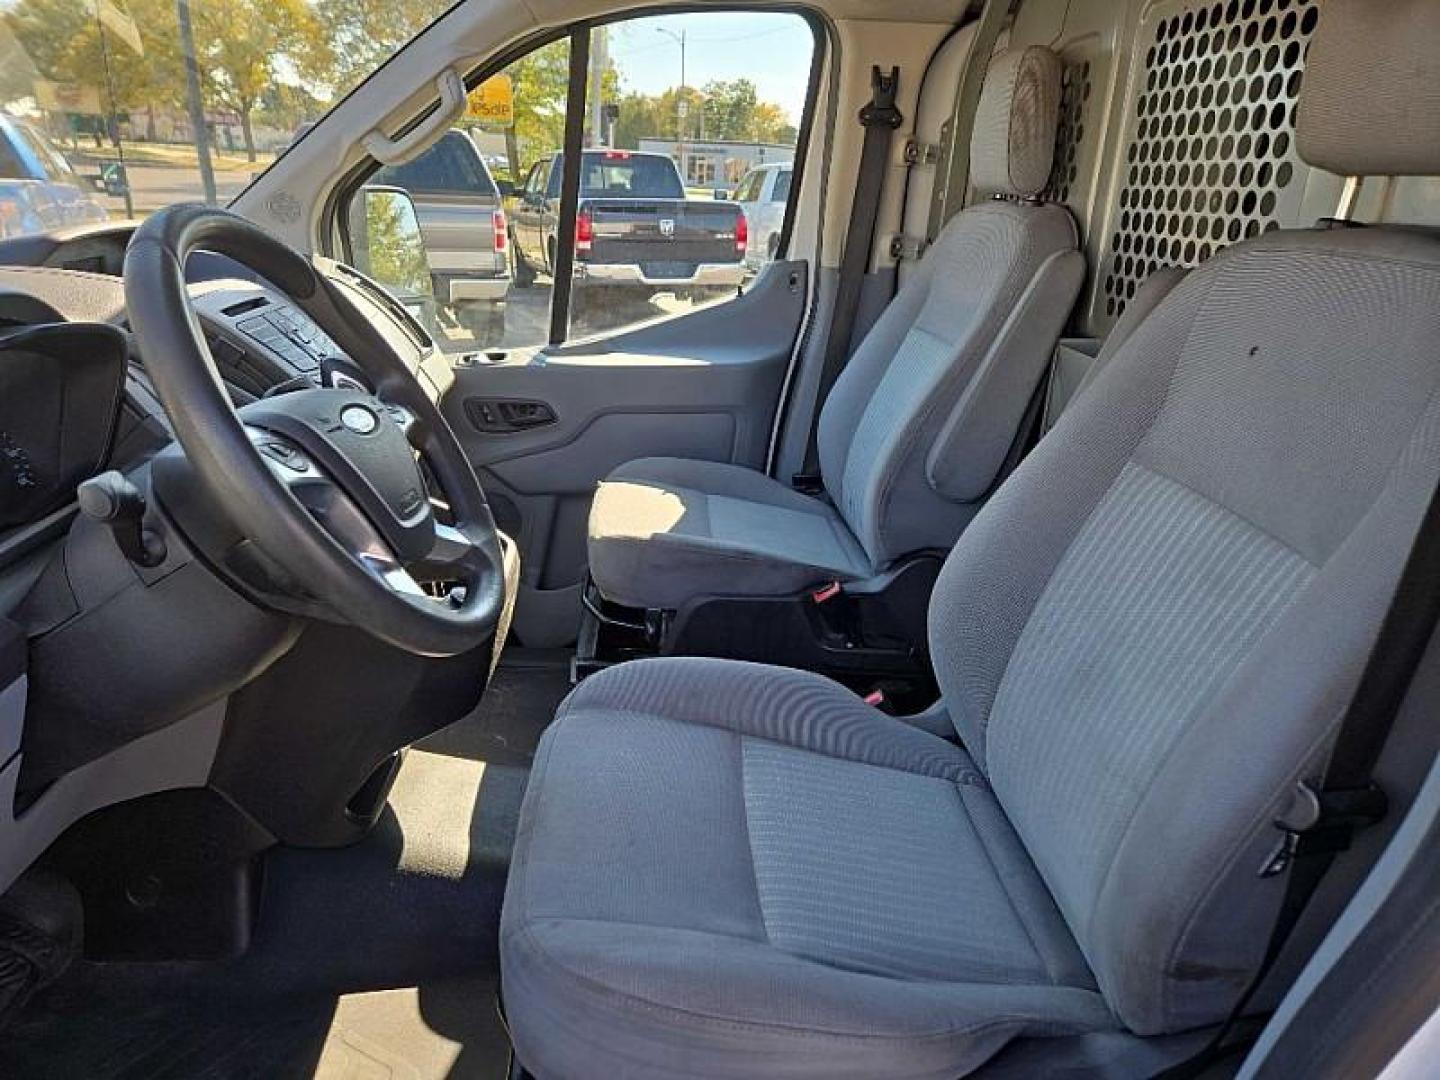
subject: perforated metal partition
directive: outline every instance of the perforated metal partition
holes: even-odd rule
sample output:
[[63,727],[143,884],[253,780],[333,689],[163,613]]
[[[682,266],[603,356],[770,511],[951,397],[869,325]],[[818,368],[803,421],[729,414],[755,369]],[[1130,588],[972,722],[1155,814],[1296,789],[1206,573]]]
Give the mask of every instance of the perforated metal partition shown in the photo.
[[1093,95],[1092,68],[1090,59],[1068,61],[1063,68],[1060,119],[1057,131],[1055,154],[1050,178],[1043,196],[1048,200],[1071,205],[1079,174],[1079,155],[1086,133],[1085,121],[1088,105]]
[[1130,89],[1122,176],[1094,297],[1094,315],[1114,319],[1146,278],[1161,266],[1197,266],[1224,245],[1280,227],[1295,218],[1304,187],[1293,140],[1295,109],[1308,42],[1318,19],[1317,0],[1233,0],[1159,4],[1147,11],[1136,36],[1145,60]]

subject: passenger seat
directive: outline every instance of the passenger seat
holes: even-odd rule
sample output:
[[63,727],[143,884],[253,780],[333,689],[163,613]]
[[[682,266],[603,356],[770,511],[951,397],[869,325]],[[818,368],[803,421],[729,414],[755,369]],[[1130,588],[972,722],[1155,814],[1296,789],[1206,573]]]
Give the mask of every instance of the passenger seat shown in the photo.
[[818,440],[826,498],[810,497],[751,468],[678,458],[646,458],[624,464],[599,485],[589,523],[589,569],[601,596],[614,603],[651,610],[680,610],[715,596],[775,597],[793,594],[822,583],[870,578],[908,554],[951,547],[995,483],[1084,278],[1076,226],[1065,207],[1040,201],[1051,166],[1059,108],[1061,63],[1043,46],[1000,53],[989,66],[971,142],[971,179],[979,194],[991,196],[955,216],[855,352],[823,406]]

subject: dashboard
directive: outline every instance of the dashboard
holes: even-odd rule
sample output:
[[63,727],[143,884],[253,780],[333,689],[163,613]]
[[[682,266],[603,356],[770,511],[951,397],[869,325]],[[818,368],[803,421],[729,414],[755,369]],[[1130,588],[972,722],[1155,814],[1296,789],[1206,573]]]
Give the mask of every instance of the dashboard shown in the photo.
[[[237,407],[281,388],[293,388],[297,381],[370,389],[362,371],[325,332],[294,303],[252,270],[225,256],[201,252],[185,267],[190,296],[221,378]],[[106,323],[128,333],[121,269],[135,223],[108,223],[0,242],[0,333],[48,323]],[[437,345],[426,328],[389,293],[344,265],[317,258],[321,271],[347,295],[414,373],[428,394],[438,400],[453,380],[451,361]],[[110,448],[102,467],[129,470],[143,463],[172,439],[170,424],[145,369],[145,360],[127,334],[128,352],[123,391]],[[56,351],[56,363],[64,363],[63,341]],[[86,347],[77,336],[75,350]]]

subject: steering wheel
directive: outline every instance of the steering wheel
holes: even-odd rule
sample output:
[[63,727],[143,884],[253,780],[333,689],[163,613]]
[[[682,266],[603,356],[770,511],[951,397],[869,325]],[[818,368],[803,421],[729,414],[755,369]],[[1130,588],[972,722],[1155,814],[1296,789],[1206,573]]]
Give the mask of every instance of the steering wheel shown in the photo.
[[[179,448],[152,466],[152,486],[158,500],[212,564],[240,573],[253,593],[257,575],[267,583],[260,592],[278,607],[353,625],[407,652],[435,656],[457,655],[492,637],[504,606],[504,563],[498,535],[485,495],[455,435],[396,350],[345,290],[304,256],[239,216],[207,206],[182,204],[155,213],[136,230],[124,260],[124,295],[138,350],[173,426]],[[184,273],[186,257],[198,248],[227,255],[258,273],[317,323],[364,372],[375,390],[313,388],[272,396],[235,409],[222,381],[188,294]],[[417,452],[448,502],[449,523],[438,520]],[[444,596],[426,593],[424,581],[451,583]],[[222,530],[203,520],[217,515],[226,521]]]

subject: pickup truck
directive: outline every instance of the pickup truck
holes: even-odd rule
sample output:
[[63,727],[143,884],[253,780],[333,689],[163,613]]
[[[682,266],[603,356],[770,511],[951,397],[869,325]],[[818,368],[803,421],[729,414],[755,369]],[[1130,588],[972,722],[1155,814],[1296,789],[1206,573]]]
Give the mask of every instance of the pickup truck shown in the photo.
[[[647,297],[661,291],[692,299],[738,287],[744,279],[748,225],[742,210],[732,202],[688,198],[675,162],[665,155],[620,150],[584,150],[576,227],[574,307],[583,307],[627,295]],[[556,153],[532,165],[511,218],[516,286],[532,285],[537,273],[554,273],[564,155]]]
[[742,178],[732,197],[743,210],[750,227],[749,247],[746,258],[747,264],[752,270],[758,270],[766,263],[776,258],[792,185],[793,164],[789,162],[759,164]]
[[508,234],[500,190],[470,137],[464,131],[450,130],[416,159],[401,165],[380,168],[371,179],[372,184],[402,188],[410,194],[417,211],[431,269],[434,291],[442,316],[454,321],[483,345],[498,345],[503,337],[510,278],[509,260],[506,248]]
[[29,235],[52,229],[107,220],[109,213],[89,189],[89,182],[80,177],[65,158],[32,125],[0,112],[0,239]]

